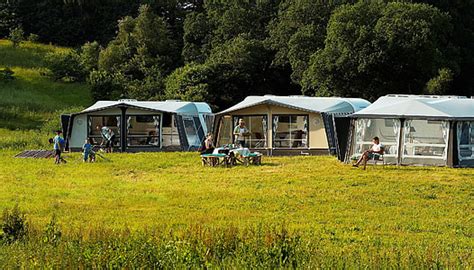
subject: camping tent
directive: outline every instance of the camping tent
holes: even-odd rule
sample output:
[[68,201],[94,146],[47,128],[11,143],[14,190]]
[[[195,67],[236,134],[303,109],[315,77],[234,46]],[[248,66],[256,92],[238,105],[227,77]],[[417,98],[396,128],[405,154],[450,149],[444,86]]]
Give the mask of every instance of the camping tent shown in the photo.
[[388,95],[380,98],[370,106],[352,115],[353,118],[348,153],[346,160],[348,162],[351,156],[360,154],[371,146],[371,138],[378,136],[385,147],[385,162],[393,164],[412,165],[463,166],[474,166],[474,99],[457,96],[428,96],[406,95]]
[[250,148],[260,151],[269,155],[312,154],[325,154],[344,155],[345,151],[339,151],[338,138],[343,138],[345,143],[350,119],[346,116],[370,105],[368,101],[360,99],[329,97],[283,96],[264,95],[266,96],[250,96],[228,109],[216,114],[215,131],[218,145],[234,143],[233,129],[240,118],[244,119],[251,133],[246,142]]
[[72,150],[80,150],[86,138],[90,138],[96,143],[100,143],[101,139],[100,127],[107,126],[113,130],[117,138],[114,147],[118,147],[121,151],[148,151],[179,150],[186,151],[198,149],[206,133],[212,129],[213,117],[211,109],[208,104],[200,102],[187,102],[171,100],[163,101],[150,101],[120,100],[118,101],[99,101],[90,107],[78,113],[62,116],[64,134],[67,139],[68,147]]

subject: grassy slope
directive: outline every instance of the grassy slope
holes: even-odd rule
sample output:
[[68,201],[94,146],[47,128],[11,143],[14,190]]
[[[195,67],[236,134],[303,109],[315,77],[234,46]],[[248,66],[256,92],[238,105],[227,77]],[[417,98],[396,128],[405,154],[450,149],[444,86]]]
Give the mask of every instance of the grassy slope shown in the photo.
[[0,156],[0,207],[12,206],[17,203],[24,208],[33,224],[46,224],[54,212],[67,232],[92,228],[121,229],[127,227],[133,229],[172,227],[176,230],[197,224],[213,227],[223,227],[234,226],[241,229],[262,224],[283,224],[308,236],[328,238],[336,251],[341,252],[347,249],[379,243],[382,250],[411,251],[423,254],[441,252],[442,256],[472,264],[474,259],[470,254],[474,245],[474,221],[472,216],[474,191],[474,169],[397,167],[370,167],[366,172],[340,163],[331,157],[301,157],[267,158],[263,167],[202,168],[195,153],[167,153],[113,154],[111,163],[82,164],[78,154],[73,154],[66,165],[56,166],[49,160],[13,159],[7,152]]
[[[0,68],[9,67],[15,72],[15,80],[10,82],[0,82],[0,147],[5,148],[18,148],[36,145],[26,141],[39,135],[30,130],[40,129],[44,123],[53,120],[57,120],[57,111],[73,107],[83,107],[91,104],[91,99],[87,85],[75,83],[64,83],[51,81],[48,77],[40,75],[47,71],[44,67],[43,58],[48,52],[67,50],[67,48],[62,48],[49,45],[37,44],[27,42],[22,44],[19,48],[12,48],[10,41],[0,40]],[[14,141],[18,138],[22,138],[21,142]]]

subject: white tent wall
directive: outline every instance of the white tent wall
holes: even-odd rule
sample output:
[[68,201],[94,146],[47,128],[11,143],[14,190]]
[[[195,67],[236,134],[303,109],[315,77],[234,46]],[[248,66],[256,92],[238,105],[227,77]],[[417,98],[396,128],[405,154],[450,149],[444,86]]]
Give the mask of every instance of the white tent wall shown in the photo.
[[379,137],[380,141],[385,147],[385,152],[384,159],[387,164],[418,165],[429,165],[444,166],[448,164],[448,150],[450,129],[450,125],[448,121],[437,121],[422,119],[407,119],[403,120],[394,118],[360,118],[355,120],[355,131],[353,135],[351,151],[351,156],[359,156],[366,150],[370,149],[373,137]]
[[403,134],[403,150],[401,154],[401,164],[406,165],[433,165],[442,166],[447,165],[448,146],[449,134],[449,121],[413,120],[408,119],[404,121]]
[[380,141],[385,147],[385,161],[390,164],[397,164],[398,157],[400,126],[400,119],[365,119],[357,119],[355,123],[355,129],[353,143],[353,151],[352,155],[361,155],[366,150],[370,149],[373,137],[379,137]]
[[87,119],[87,115],[76,115],[72,120],[73,122],[73,126],[71,134],[69,141],[69,147],[72,148],[82,148],[82,147],[84,143],[87,138],[87,128],[88,124]]

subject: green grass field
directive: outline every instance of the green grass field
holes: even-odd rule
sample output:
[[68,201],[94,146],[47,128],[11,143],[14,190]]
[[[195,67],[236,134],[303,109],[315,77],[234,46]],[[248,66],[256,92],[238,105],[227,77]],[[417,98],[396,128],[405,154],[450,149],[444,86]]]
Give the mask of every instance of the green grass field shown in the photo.
[[[0,40],[0,68],[10,66],[15,72],[16,80],[0,84],[0,211],[5,211],[17,205],[26,215],[29,230],[25,239],[12,243],[0,241],[0,268],[296,268],[447,268],[474,269],[474,169],[379,166],[363,171],[338,162],[334,157],[281,157],[265,158],[262,167],[202,168],[197,153],[169,153],[107,154],[113,162],[82,163],[80,153],[66,154],[67,164],[54,165],[52,159],[20,159],[12,157],[22,149],[47,148],[46,139],[58,125],[58,113],[65,110],[77,110],[92,103],[87,85],[55,82],[44,76],[43,56],[48,52],[68,49],[45,45],[25,43],[15,50],[8,41]],[[0,240],[5,237],[5,215],[1,221]],[[58,225],[47,225],[54,215]]]
[[[10,42],[5,40],[0,40],[0,68],[10,67],[14,72],[15,80],[6,82],[0,82],[0,148],[7,149],[15,149],[19,146],[38,147],[45,144],[39,144],[32,139],[39,136],[37,131],[43,129],[40,135],[43,141],[52,134],[45,134],[58,125],[58,111],[73,111],[88,106],[92,102],[87,84],[55,82],[43,75],[46,71],[43,59],[47,53],[56,51],[69,50],[65,48],[27,42],[21,44],[20,48],[13,48]],[[17,139],[27,137],[19,143]],[[45,123],[49,123],[49,126],[44,127]],[[52,121],[56,126],[51,125]]]
[[[318,243],[318,250],[326,254],[351,256],[352,252],[370,249],[376,259],[388,258],[396,262],[397,256],[409,263],[410,256],[414,257],[412,263],[427,262],[418,266],[427,266],[431,260],[441,266],[472,268],[474,261],[472,253],[474,244],[474,182],[474,169],[464,169],[401,167],[371,167],[365,171],[342,164],[332,157],[284,157],[266,158],[263,167],[203,168],[196,153],[173,153],[109,154],[113,162],[81,163],[79,154],[68,154],[68,164],[56,166],[52,160],[15,159],[12,152],[3,152],[0,157],[0,205],[4,208],[18,204],[26,212],[31,225],[40,230],[55,214],[65,235],[75,236],[78,232],[96,234],[96,230],[106,230],[110,236],[125,229],[138,232],[159,230],[158,235],[184,232],[195,226],[217,230],[233,228],[239,232],[259,228],[285,227],[309,246]],[[372,256],[365,254],[367,260]],[[349,262],[357,259],[347,258]]]

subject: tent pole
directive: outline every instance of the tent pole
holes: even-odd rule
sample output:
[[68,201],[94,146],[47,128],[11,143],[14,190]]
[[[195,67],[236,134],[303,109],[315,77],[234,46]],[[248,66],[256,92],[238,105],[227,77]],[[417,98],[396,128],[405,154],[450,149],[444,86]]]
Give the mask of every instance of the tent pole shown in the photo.
[[397,165],[401,165],[401,158],[403,149],[403,145],[402,138],[403,140],[403,135],[405,120],[403,117],[401,120],[400,118],[400,128],[399,132],[398,147]]
[[120,141],[120,148],[121,152],[125,152],[126,150],[126,136],[127,128],[126,113],[127,107],[123,106],[120,107],[121,111],[121,115],[120,122],[121,120]]

